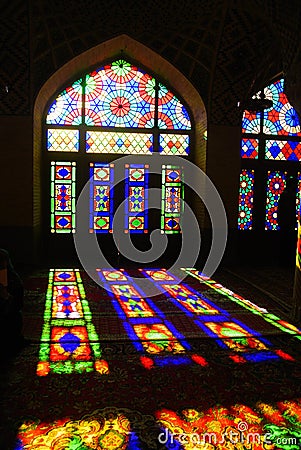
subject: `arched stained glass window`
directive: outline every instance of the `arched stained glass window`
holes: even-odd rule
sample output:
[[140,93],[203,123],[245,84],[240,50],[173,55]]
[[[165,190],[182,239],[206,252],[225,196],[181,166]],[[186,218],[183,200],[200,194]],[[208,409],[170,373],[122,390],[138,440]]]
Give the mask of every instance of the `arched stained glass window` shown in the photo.
[[[112,160],[126,154],[150,156],[154,153],[162,154],[162,168],[164,164],[164,156],[178,155],[184,157],[190,157],[191,145],[192,122],[187,108],[177,95],[156,76],[145,71],[123,58],[119,58],[85,74],[59,92],[49,106],[46,114],[45,127],[46,150],[53,165],[64,164],[66,153],[68,154],[66,165],[74,165],[71,181],[62,186],[52,174],[51,183],[51,229],[53,233],[63,233],[74,232],[76,225],[74,219],[74,202],[79,190],[76,186],[81,185],[91,177],[90,206],[90,232],[105,233],[112,232],[112,216],[116,208],[114,190],[110,183],[97,178],[97,174],[108,170],[112,175],[114,170]],[[129,181],[129,167],[124,167],[125,191],[135,197],[135,201],[130,200],[125,202],[125,232],[144,233],[148,231],[148,219],[147,212],[142,210],[147,203],[146,180],[139,184],[137,179]],[[170,228],[168,221],[161,221],[161,232],[178,233],[180,229],[180,213],[177,219],[179,226]],[[57,209],[62,207],[62,194],[66,200],[65,204],[69,205],[69,195],[72,190],[72,208],[64,211]],[[161,217],[167,213],[162,202]],[[179,193],[183,197],[183,188]],[[57,155],[58,163],[53,155]]]
[[[277,213],[279,196],[285,188],[287,178],[293,177],[296,181],[296,217],[299,213],[299,205],[300,173],[298,164],[301,160],[301,129],[298,114],[289,102],[284,91],[284,79],[279,79],[263,89],[264,97],[273,102],[271,106],[261,111],[244,111],[242,122],[242,133],[241,148],[242,168],[240,178],[238,229],[243,230],[262,229],[275,231],[279,229]],[[262,93],[258,92],[253,98],[260,99]],[[252,198],[252,202],[248,201]]]

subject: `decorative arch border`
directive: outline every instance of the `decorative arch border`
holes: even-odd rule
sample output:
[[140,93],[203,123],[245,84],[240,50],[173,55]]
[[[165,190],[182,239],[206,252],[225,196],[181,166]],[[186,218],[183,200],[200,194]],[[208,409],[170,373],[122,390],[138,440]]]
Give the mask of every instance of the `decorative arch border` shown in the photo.
[[[84,68],[90,68],[104,61],[118,56],[122,53],[135,61],[140,62],[146,70],[156,74],[163,80],[167,80],[169,85],[178,92],[189,107],[195,124],[195,134],[193,138],[195,143],[194,162],[206,173],[206,142],[203,137],[207,127],[207,115],[204,103],[199,93],[185,76],[170,63],[148,47],[125,34],[123,34],[99,44],[75,57],[55,72],[45,83],[40,90],[35,100],[33,118],[34,133],[33,150],[33,222],[35,245],[38,243],[41,230],[42,217],[41,194],[41,173],[40,169],[42,161],[43,141],[43,119],[46,106],[57,91],[59,87],[63,88],[65,84],[82,72]],[[196,204],[200,222],[202,225],[204,218],[204,211]]]

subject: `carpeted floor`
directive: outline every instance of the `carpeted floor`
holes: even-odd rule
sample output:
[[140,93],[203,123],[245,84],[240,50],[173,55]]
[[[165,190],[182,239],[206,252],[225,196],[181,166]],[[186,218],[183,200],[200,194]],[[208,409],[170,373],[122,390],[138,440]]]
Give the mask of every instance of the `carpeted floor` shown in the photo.
[[[2,416],[0,438],[0,450],[33,449],[161,449],[165,448],[190,449],[301,449],[301,352],[299,330],[287,325],[280,307],[255,289],[240,281],[229,277],[231,293],[211,281],[189,276],[179,288],[191,290],[187,299],[162,292],[152,298],[150,304],[159,316],[152,324],[144,318],[139,323],[140,328],[135,328],[138,319],[122,316],[112,295],[96,284],[84,273],[80,273],[96,333],[100,342],[101,359],[107,363],[108,371],[57,373],[51,371],[45,376],[37,376],[37,367],[41,354],[40,338],[45,327],[45,306],[49,270],[35,272],[25,280],[26,298],[24,313],[24,333],[34,342],[12,358],[1,361]],[[195,300],[203,300],[202,307],[210,306],[209,313],[194,312],[198,306]],[[163,324],[173,331],[173,337],[164,334]],[[136,270],[128,270],[127,276],[141,276]],[[224,286],[228,277],[222,273],[220,280]],[[157,285],[169,283],[157,277]],[[148,334],[141,331],[148,323]],[[73,349],[68,348],[68,353],[71,358]],[[149,334],[159,324],[155,334]],[[212,314],[214,307],[219,312]],[[192,294],[198,292],[197,299]]]

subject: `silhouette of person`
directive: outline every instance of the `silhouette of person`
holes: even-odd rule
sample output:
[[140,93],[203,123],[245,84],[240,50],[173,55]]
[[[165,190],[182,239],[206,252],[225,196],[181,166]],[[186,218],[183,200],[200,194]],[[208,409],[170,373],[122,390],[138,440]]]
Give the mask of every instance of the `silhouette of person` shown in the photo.
[[279,251],[280,261],[281,265],[288,266],[294,265],[295,261],[296,247],[296,226],[297,222],[296,215],[296,201],[297,185],[295,177],[289,177],[286,183],[286,186],[279,199],[278,208],[278,220],[280,240]]

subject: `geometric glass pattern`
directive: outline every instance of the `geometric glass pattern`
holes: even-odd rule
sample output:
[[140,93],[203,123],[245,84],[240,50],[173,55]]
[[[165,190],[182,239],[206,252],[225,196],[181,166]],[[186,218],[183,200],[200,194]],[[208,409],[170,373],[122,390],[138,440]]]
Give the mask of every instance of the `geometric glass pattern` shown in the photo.
[[85,103],[85,121],[86,125],[90,125],[106,127],[138,127],[148,128],[153,127],[154,123],[155,99],[155,79],[141,70],[122,59],[120,59],[104,66],[94,71],[86,76]]
[[81,84],[82,80],[80,79],[72,84],[72,85],[59,94],[55,101],[51,105],[48,112],[46,119],[46,124],[67,125],[77,125],[81,124],[82,120],[82,86]]
[[258,159],[258,143],[259,143],[258,139],[248,138],[243,138],[241,141],[241,157],[244,158],[254,159]]
[[96,163],[90,163],[90,225],[89,223],[90,233],[96,232],[97,233],[112,233],[113,211],[113,192],[114,170],[114,164]]
[[86,297],[79,270],[58,270],[50,269],[44,316],[44,324],[42,332],[37,373],[38,376],[45,376],[50,373],[79,373],[96,371],[102,374],[108,374],[108,366],[107,362],[101,359],[101,352],[96,331],[92,322],[92,317]]
[[290,104],[284,92],[284,80],[282,79],[273,83],[265,88],[264,91],[265,96],[270,100],[272,100],[273,104],[270,108],[264,110],[263,115],[263,130],[265,134],[281,135],[286,136],[301,136],[301,132],[300,125],[297,113],[293,107]]
[[125,233],[147,233],[148,225],[148,165],[134,164],[125,164],[125,221]]
[[254,185],[254,170],[250,169],[242,169],[240,176],[239,202],[238,228],[240,230],[252,230],[253,214],[253,207]]
[[51,163],[51,233],[66,233],[75,232],[75,179],[76,162],[52,162]]
[[259,134],[260,130],[260,113],[255,113],[245,110],[243,114],[242,125],[242,132],[245,133]]
[[161,233],[172,234],[181,232],[180,223],[183,210],[184,188],[182,168],[178,166],[166,165],[162,165],[162,191],[161,214]]
[[286,172],[274,171],[268,171],[267,188],[266,213],[265,226],[265,230],[279,230],[278,219],[278,205],[279,199],[281,194],[285,188],[286,178]]
[[63,129],[47,129],[47,151],[58,151],[77,152],[79,149],[79,130]]
[[86,153],[117,153],[124,154],[128,153],[133,154],[151,154],[153,150],[153,134],[136,133],[112,132],[88,131],[86,133]]
[[301,142],[288,141],[272,140],[266,140],[265,159],[276,160],[299,161],[301,161]]
[[159,134],[159,150],[161,155],[174,155],[187,156],[189,153],[189,135],[177,134]]
[[296,204],[296,208],[297,226],[297,230],[299,221],[301,221],[301,182],[301,172],[298,172],[297,177],[297,189]]
[[163,85],[159,82],[158,97],[158,123],[159,129],[191,129],[191,124],[188,112],[184,106],[174,94]]

